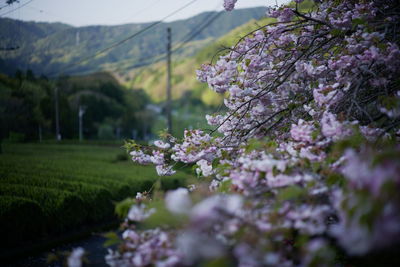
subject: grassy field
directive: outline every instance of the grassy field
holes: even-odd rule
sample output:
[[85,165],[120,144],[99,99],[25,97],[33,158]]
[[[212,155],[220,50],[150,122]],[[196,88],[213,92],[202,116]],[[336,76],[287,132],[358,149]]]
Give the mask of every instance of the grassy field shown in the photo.
[[[0,235],[2,239],[2,245],[15,245],[22,241],[41,239],[78,228],[82,225],[89,225],[112,219],[114,215],[114,203],[128,197],[134,197],[137,192],[149,189],[158,177],[153,167],[134,165],[123,149],[115,146],[74,145],[70,144],[3,144],[3,154],[0,154]],[[162,177],[162,189],[171,189],[184,184],[187,174],[179,172],[171,177]]]

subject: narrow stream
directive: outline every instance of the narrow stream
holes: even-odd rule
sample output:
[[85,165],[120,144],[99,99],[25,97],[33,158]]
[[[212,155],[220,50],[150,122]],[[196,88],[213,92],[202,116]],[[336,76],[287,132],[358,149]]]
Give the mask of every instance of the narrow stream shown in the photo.
[[90,263],[84,266],[96,266],[102,267],[108,266],[105,262],[104,258],[108,250],[103,245],[106,239],[101,233],[95,233],[90,236],[84,239],[66,244],[56,247],[49,251],[33,256],[23,258],[12,263],[5,264],[1,266],[10,267],[42,267],[46,266],[51,267],[63,267],[62,263],[59,262],[51,264],[47,263],[47,256],[51,253],[67,251],[72,251],[73,248],[80,247],[84,248],[87,254],[87,258]]

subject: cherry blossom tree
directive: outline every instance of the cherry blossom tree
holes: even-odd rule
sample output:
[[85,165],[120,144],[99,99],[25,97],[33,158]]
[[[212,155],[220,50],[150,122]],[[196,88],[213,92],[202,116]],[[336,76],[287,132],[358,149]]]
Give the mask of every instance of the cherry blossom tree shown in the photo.
[[[244,37],[213,64],[204,64],[197,72],[198,79],[208,84],[210,89],[225,96],[226,112],[209,115],[205,118],[213,130],[186,130],[182,141],[168,135],[148,147],[129,142],[127,146],[134,161],[143,164],[155,164],[159,176],[172,175],[178,162],[193,166],[202,183],[187,189],[181,188],[166,193],[165,204],[157,205],[157,194],[138,194],[123,224],[122,243],[118,251],[110,251],[105,260],[112,266],[177,266],[213,262],[227,265],[250,266],[330,266],[356,262],[370,255],[377,255],[397,244],[400,236],[400,197],[397,193],[400,188],[400,75],[399,25],[400,5],[396,0],[349,1],[319,0],[309,9],[302,9],[302,0],[295,0],[292,4],[271,9],[268,16],[276,18],[275,22],[264,25]],[[159,212],[176,219],[145,230],[148,221]],[[224,7],[228,12],[234,8],[236,0],[224,0]]]

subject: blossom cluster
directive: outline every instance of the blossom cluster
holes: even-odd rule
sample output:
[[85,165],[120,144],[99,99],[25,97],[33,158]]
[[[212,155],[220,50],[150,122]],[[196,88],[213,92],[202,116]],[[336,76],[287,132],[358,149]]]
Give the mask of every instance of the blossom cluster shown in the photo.
[[[339,219],[339,223],[335,225],[331,228],[331,232],[337,239],[342,246],[347,250],[349,254],[362,255],[369,251],[384,248],[396,242],[396,238],[400,237],[400,214],[399,197],[396,192],[400,184],[399,146],[386,152],[391,151],[390,156],[386,154],[375,155],[364,147],[359,155],[352,149],[347,149],[344,155],[346,162],[341,168],[340,172],[347,178],[348,186],[345,190],[338,190],[332,193],[333,202],[336,203]],[[380,163],[374,166],[373,161],[379,158]],[[365,201],[366,194],[370,200]]]
[[106,261],[108,265],[117,267],[118,266],[147,266],[156,263],[157,266],[173,266],[181,262],[181,258],[172,245],[168,233],[162,231],[158,228],[139,232],[137,231],[128,229],[123,232],[122,237],[124,241],[124,246],[121,250],[121,252],[109,250],[109,253],[106,257]]
[[[131,153],[133,161],[143,164],[155,164],[159,175],[171,175],[176,162],[193,165],[198,175],[210,183],[206,186],[199,184],[192,190],[181,188],[165,194],[165,207],[172,217],[180,216],[182,224],[165,231],[156,229],[124,234],[124,244],[120,252],[111,252],[107,258],[110,265],[145,266],[151,264],[158,266],[193,265],[223,258],[227,265],[252,266],[332,266],[353,257],[360,257],[383,250],[398,243],[400,235],[400,202],[396,193],[400,188],[400,124],[398,113],[400,60],[399,39],[400,6],[396,1],[386,0],[360,1],[317,1],[314,6],[305,10],[301,8],[302,0],[296,0],[293,5],[270,9],[269,16],[276,18],[276,22],[266,25],[251,33],[230,49],[213,65],[205,64],[197,72],[198,79],[208,84],[210,89],[225,96],[226,112],[206,116],[207,123],[215,129],[210,133],[200,130],[186,130],[182,140],[158,140],[152,149],[137,146]],[[133,206],[127,215],[128,220],[146,221],[155,211],[140,203]],[[229,11],[233,9],[236,1],[224,0],[224,8]]]

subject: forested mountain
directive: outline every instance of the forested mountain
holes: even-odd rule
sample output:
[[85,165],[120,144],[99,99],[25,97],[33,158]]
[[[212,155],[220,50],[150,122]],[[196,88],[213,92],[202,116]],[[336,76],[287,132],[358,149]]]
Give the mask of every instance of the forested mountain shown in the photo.
[[[253,19],[223,34],[197,49],[193,55],[184,57],[179,57],[179,55],[173,55],[172,60],[172,95],[174,99],[178,99],[185,95],[184,99],[188,99],[188,96],[193,99],[200,100],[204,105],[218,107],[222,102],[222,96],[209,89],[206,83],[199,82],[196,78],[196,70],[200,68],[201,64],[208,63],[215,63],[215,60],[221,55],[228,52],[230,47],[234,46],[241,39],[262,26],[275,22],[276,20],[270,17],[263,16],[261,19]],[[128,88],[138,88],[142,89],[150,96],[153,101],[159,102],[165,100],[166,76],[166,66],[165,62],[157,62],[157,63],[125,71],[114,71],[113,74],[118,79],[121,84]],[[311,9],[313,5],[313,1],[305,1],[298,8],[305,12]],[[294,2],[290,6],[294,7]]]
[[[45,23],[25,22],[8,19],[0,18],[0,49],[0,72],[13,75],[17,69],[32,69],[36,75],[67,74],[80,74],[104,70],[125,70],[145,64],[144,60],[156,57],[165,53],[166,28],[170,27],[172,31],[173,46],[179,45],[182,40],[186,40],[192,33],[200,30],[202,26],[214,18],[217,12],[206,12],[188,19],[160,24],[117,47],[110,52],[102,54],[83,64],[66,69],[65,67],[115,43],[149,26],[152,23],[136,24],[129,24],[114,26],[98,26],[76,27],[58,23]],[[182,56],[191,55],[220,36],[252,19],[257,19],[265,14],[265,8],[251,8],[221,13],[216,19],[191,39],[191,45],[177,51]],[[13,51],[7,48],[18,48]]]
[[[252,20],[232,30],[209,43],[197,51],[193,56],[183,57],[173,56],[172,73],[172,95],[174,99],[178,99],[185,95],[190,94],[191,97],[202,101],[205,105],[217,106],[221,103],[222,99],[220,95],[211,90],[207,90],[207,84],[201,83],[197,80],[195,71],[200,68],[201,64],[206,63],[210,63],[216,54],[220,55],[227,52],[224,48],[228,48],[236,44],[238,40],[250,32],[260,27],[275,20],[266,17],[260,20]],[[126,87],[134,89],[137,88],[143,89],[152,99],[157,102],[165,100],[166,76],[166,66],[165,62],[159,62],[154,64],[137,68],[124,72],[114,72],[114,76],[116,76],[120,83]]]

